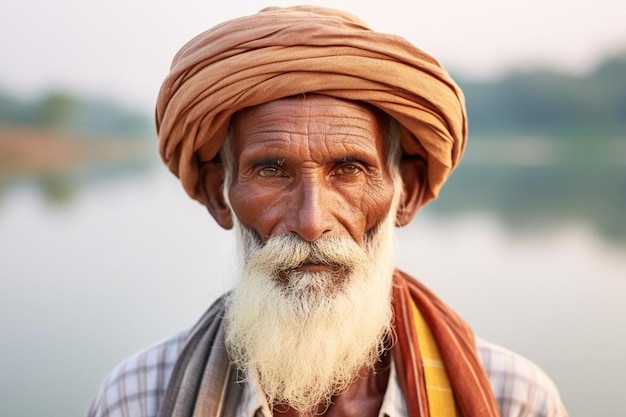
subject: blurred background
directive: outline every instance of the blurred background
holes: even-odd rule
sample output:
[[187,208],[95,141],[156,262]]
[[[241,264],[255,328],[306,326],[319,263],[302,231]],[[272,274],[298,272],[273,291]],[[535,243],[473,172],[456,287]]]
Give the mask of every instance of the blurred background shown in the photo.
[[[106,372],[129,354],[194,323],[211,301],[232,286],[233,236],[219,229],[201,206],[190,200],[158,159],[152,115],[156,95],[176,51],[194,35],[222,21],[254,12],[268,5],[286,6],[294,2],[249,1],[220,6],[195,0],[161,1],[26,0],[0,3],[0,411],[0,416],[82,416]],[[437,201],[426,207],[409,227],[399,230],[399,265],[423,281],[472,323],[477,335],[521,352],[544,368],[555,381],[572,416],[626,416],[623,394],[626,383],[626,304],[626,55],[625,7],[623,1],[505,0],[384,1],[311,1],[307,3],[343,8],[363,18],[376,30],[398,34],[440,59],[466,92],[471,137],[466,156]]]

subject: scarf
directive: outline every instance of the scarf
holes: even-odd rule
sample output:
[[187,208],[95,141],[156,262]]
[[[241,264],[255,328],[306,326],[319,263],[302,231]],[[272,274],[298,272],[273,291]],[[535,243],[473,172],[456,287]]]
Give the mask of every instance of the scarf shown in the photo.
[[[481,365],[476,351],[474,335],[469,325],[449,307],[423,285],[401,271],[396,271],[394,278],[393,301],[395,326],[397,341],[393,348],[400,379],[410,416],[431,417],[439,417],[431,412],[436,406],[428,402],[433,397],[427,393],[428,377],[424,371],[429,369],[424,364],[420,346],[433,348],[433,343],[428,343],[431,339],[434,343],[435,355],[440,357],[445,367],[444,377],[450,386],[461,415],[465,417],[499,417],[500,413],[486,374]],[[428,329],[419,332],[421,319]]]
[[[463,417],[500,417],[499,411],[486,375],[478,359],[473,333],[468,325],[455,313],[424,286],[401,271],[396,271],[394,275],[393,303],[395,329],[397,340],[392,350],[410,417],[440,417],[431,411],[438,409],[436,403],[447,402],[451,399],[435,399],[429,392],[428,366],[424,366],[420,347],[437,351],[445,367],[445,376],[454,394],[454,405]],[[241,392],[237,371],[230,365],[224,342],[224,297],[215,302],[192,329],[187,342],[176,362],[159,413],[159,417],[214,417],[234,415]],[[428,329],[427,334],[420,325],[421,319]]]
[[421,205],[436,197],[440,188],[460,159],[466,143],[467,125],[463,94],[439,62],[400,37],[373,31],[357,18],[341,11],[311,6],[268,8],[257,14],[225,22],[202,33],[183,46],[174,58],[171,68],[161,87],[156,104],[156,122],[161,157],[192,198],[202,202],[199,184],[199,164],[215,158],[227,131],[231,115],[242,109],[286,97],[312,93],[365,103],[380,109],[398,122],[401,128],[400,139],[404,154],[413,156],[418,155],[426,161],[427,184]]

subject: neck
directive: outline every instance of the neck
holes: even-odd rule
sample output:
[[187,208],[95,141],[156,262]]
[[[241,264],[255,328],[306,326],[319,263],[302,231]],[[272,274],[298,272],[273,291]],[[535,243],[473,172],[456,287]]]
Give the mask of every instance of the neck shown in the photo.
[[302,413],[290,407],[286,409],[281,404],[274,407],[273,413],[274,417],[307,417],[316,416],[339,417],[376,417],[381,409],[389,378],[391,362],[391,351],[385,351],[380,357],[374,368],[365,367],[360,370],[358,378],[343,392],[333,397],[329,405],[319,404],[313,412]]

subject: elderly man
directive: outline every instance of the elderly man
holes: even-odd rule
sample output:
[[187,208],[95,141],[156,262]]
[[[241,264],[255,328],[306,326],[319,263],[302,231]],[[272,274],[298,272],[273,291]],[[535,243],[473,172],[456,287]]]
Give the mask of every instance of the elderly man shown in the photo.
[[437,297],[408,275],[393,268],[393,229],[409,223],[418,209],[435,196],[461,156],[467,136],[463,94],[437,61],[400,38],[371,31],[356,17],[334,10],[309,7],[269,8],[255,15],[224,23],[192,39],[178,53],[158,98],[156,115],[162,157],[192,197],[203,203],[220,226],[235,229],[240,243],[241,267],[237,288],[214,303],[193,328],[133,356],[113,370],[92,405],[89,416],[250,416],[326,415],[331,416],[567,416],[554,384],[538,367],[514,353],[475,338],[469,326]]

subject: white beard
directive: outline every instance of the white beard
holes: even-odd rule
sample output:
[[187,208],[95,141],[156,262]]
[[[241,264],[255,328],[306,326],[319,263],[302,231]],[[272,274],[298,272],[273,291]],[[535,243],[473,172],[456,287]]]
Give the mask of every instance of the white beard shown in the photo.
[[[227,300],[226,315],[226,343],[232,363],[245,373],[258,372],[259,380],[270,406],[290,406],[302,412],[311,412],[319,405],[327,405],[333,395],[339,394],[353,382],[364,367],[373,367],[383,350],[391,325],[391,295],[393,264],[393,240],[394,216],[390,216],[373,232],[363,248],[350,238],[319,239],[311,244],[293,234],[273,237],[261,244],[253,232],[238,226],[244,257],[243,262],[242,279]],[[339,273],[303,272],[285,272],[311,259],[340,266]]]

